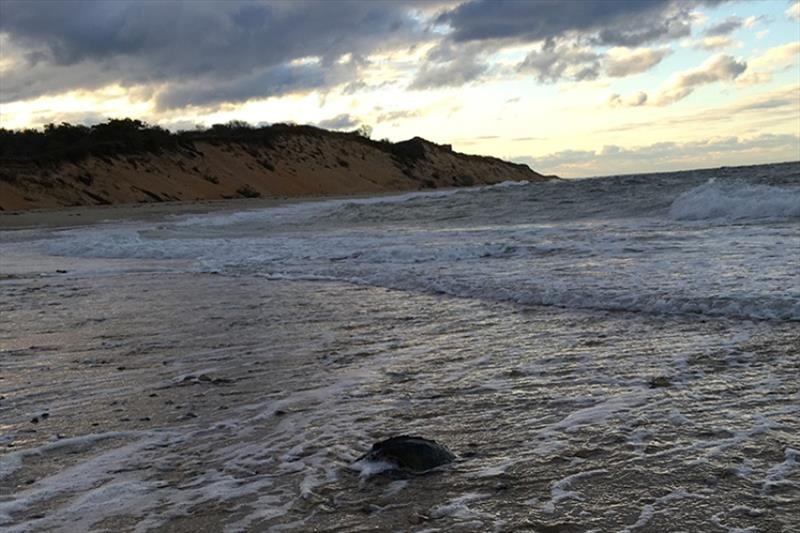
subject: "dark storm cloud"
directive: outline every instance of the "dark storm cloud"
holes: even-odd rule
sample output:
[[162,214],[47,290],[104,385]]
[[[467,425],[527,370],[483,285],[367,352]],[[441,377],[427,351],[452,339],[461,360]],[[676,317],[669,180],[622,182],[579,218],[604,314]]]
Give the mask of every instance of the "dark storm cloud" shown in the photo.
[[[317,88],[328,82],[340,82],[323,73],[344,54],[352,54],[357,59],[375,50],[406,46],[423,38],[426,32],[403,3],[347,1],[337,2],[294,1],[290,2],[138,2],[121,0],[113,2],[75,1],[3,2],[0,32],[6,33],[15,46],[26,51],[17,68],[4,74],[2,98],[6,101],[74,88],[90,88],[113,82],[124,85],[181,82],[163,100],[163,104],[172,106],[269,95],[300,87]],[[289,67],[290,61],[309,56],[320,57],[320,64],[297,70]],[[70,71],[81,72],[79,76],[69,76]],[[193,81],[204,86],[191,87]],[[39,80],[32,88],[30,81]]]
[[[596,79],[603,71],[604,56],[592,50],[593,45],[635,47],[648,43],[672,40],[691,35],[692,9],[703,3],[720,3],[716,0],[546,0],[529,1],[508,0],[469,0],[437,15],[436,22],[450,29],[444,40],[431,50],[410,87],[424,89],[464,85],[492,73],[487,64],[489,55],[508,45],[541,43],[538,48],[530,52],[518,68],[519,72],[533,74],[541,83],[552,83],[564,79],[579,81]],[[657,64],[667,52],[653,52],[649,58],[640,57],[639,65],[606,65],[608,75],[623,76],[640,72]]]
[[715,36],[726,36],[738,29],[741,28],[744,22],[740,17],[732,16],[723,21],[711,26],[705,30],[705,35],[712,37]]
[[[184,1],[3,0],[0,31],[4,36],[4,56],[14,65],[3,73],[0,101],[7,102],[78,89],[90,90],[116,83],[124,87],[152,90],[160,110],[194,106],[211,108],[223,103],[343,86],[348,94],[366,87],[360,73],[370,65],[366,58],[376,51],[410,49],[421,43],[436,43],[417,70],[410,88],[423,89],[459,86],[498,74],[489,64],[491,55],[509,44],[540,44],[519,68],[545,81],[554,81],[564,74],[573,79],[593,79],[601,71],[591,45],[635,45],[685,36],[690,32],[691,10],[702,0],[540,0],[536,1],[484,0],[407,0],[370,2],[359,0],[322,1],[304,0],[283,1],[241,0],[220,2]],[[296,61],[313,56],[316,61]]]
[[691,28],[691,10],[700,2],[693,0],[540,0],[533,2],[510,0],[471,0],[439,15],[437,21],[452,28],[451,38],[457,42],[467,42],[497,40],[510,40],[524,42],[533,42],[558,38],[574,33],[591,36],[595,43],[606,45],[636,46],[649,42],[679,38],[689,35]]
[[322,89],[343,83],[357,75],[357,66],[352,62],[329,65],[318,63],[296,65],[282,64],[262,69],[256,69],[252,73],[227,80],[222,80],[211,77],[199,77],[188,82],[176,81],[170,84],[157,95],[157,105],[162,110],[180,107],[195,106],[201,107],[223,102],[240,102],[261,97],[307,92],[316,89]]

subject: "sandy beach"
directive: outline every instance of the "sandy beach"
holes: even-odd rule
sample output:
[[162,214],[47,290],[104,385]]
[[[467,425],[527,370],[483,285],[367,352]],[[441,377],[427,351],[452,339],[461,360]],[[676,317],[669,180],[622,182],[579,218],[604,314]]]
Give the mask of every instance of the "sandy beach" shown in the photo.
[[326,199],[367,197],[372,195],[363,194],[346,196],[325,196],[261,198],[247,199],[201,200],[182,202],[178,201],[165,203],[142,203],[101,206],[82,206],[0,212],[0,230],[9,230],[39,228],[65,228],[128,220],[148,220],[155,221],[177,216],[215,212],[226,213],[265,208],[294,203],[321,201]]

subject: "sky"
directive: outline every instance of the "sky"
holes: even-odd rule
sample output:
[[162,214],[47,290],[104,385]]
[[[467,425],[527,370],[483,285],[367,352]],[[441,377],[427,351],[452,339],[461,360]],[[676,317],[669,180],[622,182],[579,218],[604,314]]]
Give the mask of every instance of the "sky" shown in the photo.
[[586,0],[218,1],[30,1],[0,0],[0,127],[11,129],[40,127],[48,123],[94,124],[110,118],[133,117],[177,131],[240,119],[255,125],[291,122],[347,131],[369,124],[373,137],[397,141],[420,136],[466,153],[485,154],[526,163],[539,172],[574,177],[673,170],[800,160],[800,0]]

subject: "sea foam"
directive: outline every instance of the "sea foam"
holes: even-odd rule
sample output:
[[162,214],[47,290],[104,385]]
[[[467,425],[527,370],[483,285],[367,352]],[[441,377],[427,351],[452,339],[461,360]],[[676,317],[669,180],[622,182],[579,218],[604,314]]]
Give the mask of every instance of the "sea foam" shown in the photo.
[[[735,171],[716,170],[700,176],[672,173],[659,176],[627,176],[541,184],[509,183],[463,190],[427,191],[371,198],[352,198],[290,204],[252,211],[198,215],[161,221],[105,225],[51,232],[29,241],[0,240],[0,256],[17,257],[24,253],[30,264],[43,264],[44,257],[60,270],[68,258],[70,274],[119,271],[196,272],[286,280],[330,281],[533,306],[679,315],[695,314],[747,319],[800,320],[796,251],[799,246],[800,190],[794,165]],[[81,264],[71,258],[93,259]]]
[[720,220],[735,221],[800,218],[800,187],[782,187],[758,184],[730,183],[722,184],[712,178],[702,185],[693,188],[678,196],[671,205],[668,216],[675,220]]

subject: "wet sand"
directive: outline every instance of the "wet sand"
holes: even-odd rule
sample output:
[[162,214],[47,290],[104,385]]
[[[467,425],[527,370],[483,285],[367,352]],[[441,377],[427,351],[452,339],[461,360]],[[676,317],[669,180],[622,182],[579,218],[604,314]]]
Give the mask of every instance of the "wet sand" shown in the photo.
[[266,208],[284,204],[318,200],[327,197],[309,197],[307,198],[270,198],[215,200],[182,202],[128,204],[105,206],[85,206],[5,212],[0,212],[0,230],[8,230],[38,228],[63,228],[85,226],[107,222],[130,220],[159,220],[174,216],[214,212],[234,212],[244,210]]
[[[84,206],[0,212],[0,230],[39,229],[46,228],[57,229],[87,226],[104,223],[126,221],[157,221],[179,216],[208,213],[230,213],[269,208],[284,205],[331,200],[389,197],[410,193],[407,191],[393,191],[340,195],[313,195],[288,197],[244,198],[216,200],[177,201],[158,203],[148,203]],[[455,190],[454,188],[440,188],[437,192],[445,192]]]
[[[114,275],[18,277],[1,282],[0,427],[0,522],[7,531],[79,530],[158,531],[380,530],[513,531],[707,530],[708,524],[765,531],[788,531],[799,525],[796,459],[797,366],[787,354],[799,339],[791,328],[752,324],[747,346],[735,341],[739,325],[719,320],[643,319],[619,314],[516,307],[333,283],[283,282],[205,274],[122,272]],[[454,465],[426,475],[361,477],[350,465],[372,442],[396,433],[417,433],[447,444],[460,457]]]

